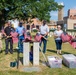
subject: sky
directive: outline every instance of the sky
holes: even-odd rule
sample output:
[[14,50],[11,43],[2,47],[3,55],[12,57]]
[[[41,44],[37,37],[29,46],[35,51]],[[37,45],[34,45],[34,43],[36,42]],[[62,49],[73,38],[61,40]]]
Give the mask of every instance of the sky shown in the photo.
[[[55,0],[55,2],[62,3],[64,4],[64,16],[67,16],[67,13],[69,9],[76,9],[76,0]],[[50,13],[51,17],[50,19],[52,20],[56,20],[57,22],[58,18],[58,12],[57,11],[53,11]]]

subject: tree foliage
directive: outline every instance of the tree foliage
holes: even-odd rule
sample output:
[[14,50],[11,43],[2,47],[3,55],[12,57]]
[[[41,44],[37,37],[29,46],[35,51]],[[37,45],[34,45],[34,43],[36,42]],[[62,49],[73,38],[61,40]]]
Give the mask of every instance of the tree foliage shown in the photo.
[[50,12],[53,11],[58,10],[59,6],[58,7],[58,3],[53,0],[0,0],[0,14],[1,18],[8,19],[16,17],[21,18],[28,20],[28,18],[32,18],[36,17],[41,20],[45,19],[45,20],[49,21],[49,20],[51,16],[50,17]]

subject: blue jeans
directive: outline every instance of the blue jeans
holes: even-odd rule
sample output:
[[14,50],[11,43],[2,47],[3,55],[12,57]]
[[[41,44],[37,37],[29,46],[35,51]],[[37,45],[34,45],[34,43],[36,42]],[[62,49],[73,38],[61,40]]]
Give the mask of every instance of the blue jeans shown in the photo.
[[18,46],[19,48],[19,52],[22,53],[23,53],[23,44],[22,39],[19,39]]
[[59,50],[63,49],[62,48],[62,40],[55,40],[56,45],[56,49]]
[[19,49],[19,52],[23,53],[23,42],[22,42],[24,39],[23,35],[22,37],[19,37],[18,45]]
[[[43,41],[43,53],[46,53],[46,49],[47,41],[46,39],[42,38],[40,43],[40,47]],[[47,38],[47,36],[44,37]]]

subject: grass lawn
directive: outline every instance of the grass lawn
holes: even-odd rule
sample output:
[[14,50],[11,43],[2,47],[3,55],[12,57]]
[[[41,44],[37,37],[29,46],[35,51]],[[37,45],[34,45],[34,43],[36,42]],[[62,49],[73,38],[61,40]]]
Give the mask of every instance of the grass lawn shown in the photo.
[[[63,65],[62,64],[62,68],[58,69],[60,68],[50,68],[47,66],[43,66],[41,62],[40,61],[40,66],[38,66],[42,69],[41,70],[40,72],[29,72],[31,73],[21,71],[21,68],[24,66],[20,64],[19,69],[18,69],[15,67],[10,67],[10,63],[11,61],[15,61],[17,58],[17,52],[15,49],[13,54],[8,53],[10,54],[5,55],[4,48],[5,50],[4,41],[3,43],[3,50],[2,51],[4,52],[0,53],[0,75],[76,75],[76,69],[70,69],[67,67]],[[62,55],[58,55],[56,54],[55,43],[53,37],[49,37],[48,40],[47,47],[47,51],[45,55],[46,55],[47,58],[47,56],[56,55],[62,58]],[[72,48],[72,46],[68,43],[63,43],[62,48],[62,53],[65,54],[69,53],[76,54],[76,49]],[[40,60],[44,61],[44,59],[40,51]],[[14,50],[16,47],[16,43],[14,46]],[[22,54],[19,55],[22,57]]]

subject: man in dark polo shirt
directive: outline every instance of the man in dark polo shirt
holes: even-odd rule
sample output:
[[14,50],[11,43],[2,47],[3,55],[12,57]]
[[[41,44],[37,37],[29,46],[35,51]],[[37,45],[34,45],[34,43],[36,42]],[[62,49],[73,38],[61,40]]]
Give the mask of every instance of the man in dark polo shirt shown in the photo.
[[[8,21],[7,24],[6,22],[7,26],[4,30],[5,38],[6,36],[5,43],[5,47],[6,45],[5,50],[5,54],[9,54],[8,53],[9,50],[12,55],[13,53],[13,41],[10,33],[12,33],[10,32],[14,30],[13,26],[12,28],[11,25]],[[9,45],[10,43],[10,50],[8,49]]]

